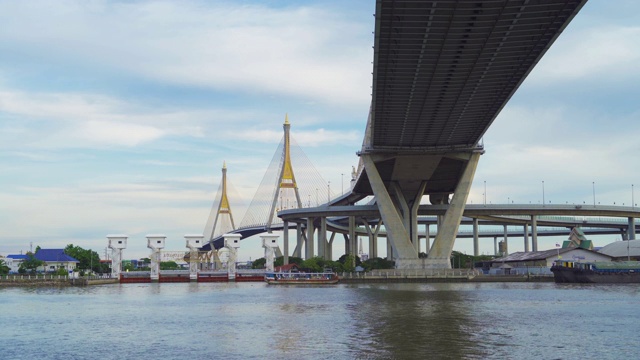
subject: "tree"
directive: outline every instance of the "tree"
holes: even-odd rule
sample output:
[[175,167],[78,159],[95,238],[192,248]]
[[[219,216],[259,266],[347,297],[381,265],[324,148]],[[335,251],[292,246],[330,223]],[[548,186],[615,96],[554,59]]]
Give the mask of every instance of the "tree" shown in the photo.
[[252,263],[252,269],[261,269],[265,268],[266,263],[266,259],[263,257],[261,258],[255,259]]
[[319,257],[313,257],[303,261],[301,265],[300,263],[300,268],[307,269],[311,272],[322,272],[324,268],[323,266],[324,264],[324,259],[323,259]]
[[355,266],[359,266],[360,264],[360,260],[357,256],[350,254],[349,255],[345,254],[338,260],[342,265],[344,273],[345,272],[351,272],[355,271]]
[[35,274],[37,268],[44,265],[43,261],[39,260],[30,252],[27,253],[27,258],[21,262],[19,269],[19,272],[22,273],[31,272],[29,273]]
[[176,270],[180,269],[180,266],[174,261],[161,261],[160,264],[160,270]]
[[89,270],[96,272],[103,272],[103,269],[100,263],[100,258],[98,253],[90,249],[85,249],[79,246],[75,246],[72,244],[68,244],[66,248],[64,249],[64,253],[74,258],[79,261],[77,268],[84,270]]
[[393,261],[378,257],[376,258],[372,258],[365,261],[362,264],[366,271],[369,271],[377,269],[391,269],[395,268],[395,262]]
[[[351,255],[350,260],[351,266],[354,267],[353,264],[353,258],[355,258],[355,266],[362,266],[362,264],[361,260],[358,256],[354,255]],[[346,260],[349,255],[345,254],[338,259],[338,260],[342,265],[346,264]]]
[[4,260],[0,259],[0,275],[6,275],[9,273],[10,269],[6,264]]

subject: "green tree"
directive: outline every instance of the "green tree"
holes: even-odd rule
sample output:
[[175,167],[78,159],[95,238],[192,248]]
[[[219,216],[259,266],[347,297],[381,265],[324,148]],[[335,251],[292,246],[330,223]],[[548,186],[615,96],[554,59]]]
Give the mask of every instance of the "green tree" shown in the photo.
[[103,269],[100,263],[100,258],[98,253],[90,249],[85,249],[79,246],[74,246],[73,244],[69,244],[64,248],[64,253],[74,258],[79,261],[77,268],[81,270],[90,270],[96,272],[103,272]]
[[0,275],[6,275],[9,273],[10,269],[6,264],[4,260],[0,259]]
[[59,267],[54,273],[56,275],[60,275],[65,276],[63,275],[68,275],[68,270],[63,267]]
[[338,260],[342,265],[344,273],[345,272],[351,272],[355,271],[355,267],[361,265],[359,264],[360,260],[357,256],[351,254],[347,255],[345,254]]
[[393,261],[378,257],[376,258],[372,258],[365,261],[362,264],[366,271],[369,271],[379,269],[391,269],[395,268],[395,262]]
[[180,269],[180,266],[174,261],[161,261],[160,264],[160,270],[176,270]]
[[27,258],[21,262],[19,269],[19,272],[22,273],[31,272],[29,273],[35,274],[38,267],[43,266],[44,262],[40,260],[39,260],[30,252],[27,253]]
[[266,259],[262,257],[262,258],[255,259],[252,263],[252,269],[261,269],[265,268],[266,263]]
[[129,271],[133,271],[134,269],[134,268],[133,264],[129,261],[130,262],[123,263],[122,266],[122,270],[126,272]]
[[[303,259],[301,259],[303,258],[290,256],[289,259],[289,264],[295,263],[295,265],[296,263],[299,267],[301,263],[302,265]],[[278,257],[277,257],[274,262],[274,267],[280,266],[284,265],[284,257],[282,256]]]
[[323,259],[319,257],[313,257],[303,261],[300,265],[301,268],[308,269],[312,272],[322,272],[324,268],[324,259]]

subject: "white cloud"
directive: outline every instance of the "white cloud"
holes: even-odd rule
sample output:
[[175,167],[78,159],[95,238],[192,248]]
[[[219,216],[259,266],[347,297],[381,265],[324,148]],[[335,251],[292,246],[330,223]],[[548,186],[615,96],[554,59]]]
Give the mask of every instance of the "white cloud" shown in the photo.
[[93,143],[99,143],[120,145],[129,146],[135,146],[145,142],[153,141],[165,135],[165,132],[155,127],[133,124],[129,124],[113,122],[99,121],[88,121],[72,132],[70,137],[75,137],[79,140],[82,139],[87,140]]
[[621,78],[640,75],[640,69],[637,65],[640,60],[640,27],[605,26],[594,28],[589,28],[562,34],[560,37],[535,68],[528,83],[542,84],[553,83],[583,78]]
[[3,24],[0,34],[0,41],[10,44],[33,57],[45,57],[55,62],[92,64],[166,82],[218,89],[238,89],[244,91],[292,95],[327,103],[368,105],[371,80],[372,18],[370,23],[359,23],[321,7],[288,7],[275,9],[259,5],[238,5],[231,3],[174,2],[88,2],[66,1],[51,3],[45,1],[33,3],[0,3],[0,20]]

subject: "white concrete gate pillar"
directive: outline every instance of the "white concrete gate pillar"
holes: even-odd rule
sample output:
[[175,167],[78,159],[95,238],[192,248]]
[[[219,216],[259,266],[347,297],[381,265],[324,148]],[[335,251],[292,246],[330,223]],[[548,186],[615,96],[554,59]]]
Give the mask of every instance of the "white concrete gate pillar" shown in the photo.
[[237,250],[240,246],[240,242],[241,236],[240,234],[223,234],[224,240],[224,247],[228,249],[229,253],[228,261],[227,265],[228,273],[228,280],[235,280],[236,273]]
[[204,239],[204,235],[198,234],[194,234],[190,235],[185,235],[186,246],[190,251],[189,261],[189,265],[190,281],[197,281],[198,271],[198,264],[199,260],[198,253],[199,249],[203,246]]
[[274,271],[275,250],[278,246],[277,240],[279,236],[271,234],[266,235],[261,235],[262,241],[262,245],[265,250],[265,254],[266,264],[265,262],[267,272],[271,272]]
[[122,259],[122,250],[127,248],[127,235],[107,235],[108,241],[108,247],[112,250],[111,261],[112,259],[111,273],[112,278],[120,278]]
[[147,247],[153,251],[150,255],[150,271],[151,275],[150,276],[152,281],[158,281],[160,273],[160,264],[161,258],[160,250],[164,248],[165,244],[166,236],[161,234],[155,235],[147,235]]

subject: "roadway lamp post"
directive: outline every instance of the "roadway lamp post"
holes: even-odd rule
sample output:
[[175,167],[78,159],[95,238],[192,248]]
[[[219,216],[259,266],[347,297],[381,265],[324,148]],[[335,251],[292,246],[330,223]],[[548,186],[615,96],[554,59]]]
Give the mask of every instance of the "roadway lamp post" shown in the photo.
[[593,196],[593,203],[594,207],[596,206],[595,193],[595,182],[592,182]]
[[634,184],[631,185],[632,193],[632,208],[635,208],[634,195]]
[[327,192],[328,198],[328,202],[330,202],[330,181],[328,181],[328,187],[327,185],[328,190],[328,194]]
[[486,207],[486,181],[484,181],[484,188],[483,199],[483,203]]
[[316,190],[316,206],[319,206],[318,192],[319,192],[317,187]]
[[545,205],[545,194],[544,183],[544,179],[542,182],[542,204],[544,208]]
[[341,193],[344,194],[344,173],[341,173]]

